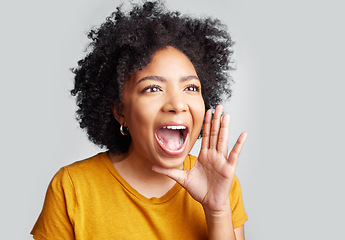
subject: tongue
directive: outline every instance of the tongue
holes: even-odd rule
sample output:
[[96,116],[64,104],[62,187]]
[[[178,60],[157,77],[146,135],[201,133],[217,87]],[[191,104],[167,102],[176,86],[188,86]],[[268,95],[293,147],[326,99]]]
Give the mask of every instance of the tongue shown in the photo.
[[180,130],[174,130],[163,128],[159,129],[158,129],[156,133],[159,140],[165,147],[171,150],[177,150],[182,146],[183,142],[183,137]]

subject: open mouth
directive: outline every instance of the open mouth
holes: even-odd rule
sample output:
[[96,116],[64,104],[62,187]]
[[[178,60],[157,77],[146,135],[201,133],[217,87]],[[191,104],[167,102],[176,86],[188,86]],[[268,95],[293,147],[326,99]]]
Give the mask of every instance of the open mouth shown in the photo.
[[155,135],[158,143],[163,150],[169,154],[174,155],[182,153],[185,149],[188,136],[188,130],[186,126],[178,126],[170,125],[168,126],[164,126],[158,129],[157,130]]

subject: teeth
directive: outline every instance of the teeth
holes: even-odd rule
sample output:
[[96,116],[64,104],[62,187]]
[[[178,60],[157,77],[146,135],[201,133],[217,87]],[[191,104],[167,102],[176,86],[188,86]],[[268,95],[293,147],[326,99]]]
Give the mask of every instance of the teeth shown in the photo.
[[177,130],[186,129],[186,127],[184,126],[166,126],[162,128],[168,129]]

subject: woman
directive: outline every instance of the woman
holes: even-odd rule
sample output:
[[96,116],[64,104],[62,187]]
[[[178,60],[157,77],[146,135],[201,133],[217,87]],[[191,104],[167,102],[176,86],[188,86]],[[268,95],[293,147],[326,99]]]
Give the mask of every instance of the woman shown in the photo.
[[[90,32],[89,37],[92,41],[89,53],[74,70],[76,83],[71,95],[77,95],[78,117],[81,127],[87,130],[89,139],[100,146],[107,147],[108,151],[62,168],[54,177],[48,188],[43,210],[31,233],[35,239],[218,239],[244,239],[243,223],[248,219],[243,208],[240,186],[234,174],[238,157],[247,134],[243,132],[229,155],[227,147],[229,115],[225,114],[222,119],[222,105],[217,106],[224,97],[230,97],[231,92],[228,86],[232,42],[224,27],[218,20],[183,17],[178,12],[166,12],[160,2],[146,2],[143,6],[135,5],[128,14],[118,8],[99,29]],[[203,124],[203,133],[201,149],[198,159],[188,154],[201,132]],[[211,108],[215,108],[213,119]]]

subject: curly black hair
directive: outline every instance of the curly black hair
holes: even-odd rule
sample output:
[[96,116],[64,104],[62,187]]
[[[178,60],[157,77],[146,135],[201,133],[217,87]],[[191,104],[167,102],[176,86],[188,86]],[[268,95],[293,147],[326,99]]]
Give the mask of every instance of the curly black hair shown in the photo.
[[77,119],[82,129],[86,129],[89,139],[98,146],[107,148],[118,153],[127,153],[131,140],[130,135],[122,136],[119,131],[120,125],[112,115],[112,106],[122,107],[122,92],[126,79],[135,72],[144,68],[152,59],[152,55],[159,50],[171,46],[183,52],[193,64],[201,82],[203,97],[206,109],[214,108],[225,98],[230,98],[231,94],[230,84],[232,80],[228,70],[232,70],[231,61],[233,43],[225,25],[217,19],[205,18],[194,18],[183,16],[177,11],[167,11],[162,1],[155,1],[132,5],[132,10],[127,12],[123,11],[120,5],[99,28],[89,32],[88,37],[91,41],[86,57],[78,62],[78,67],[71,70],[75,75],[75,84],[71,94],[76,97],[77,105]]

